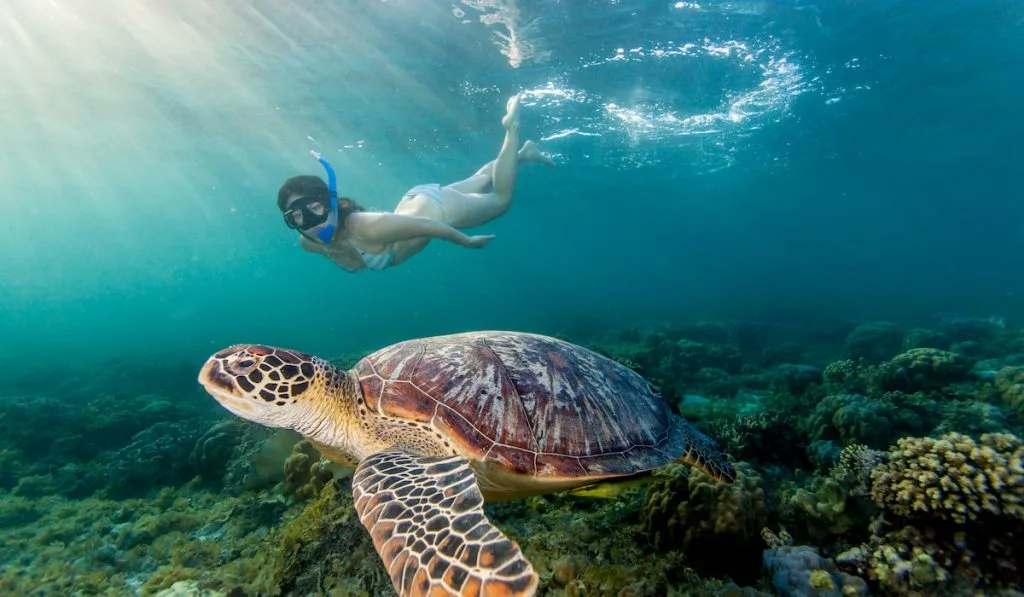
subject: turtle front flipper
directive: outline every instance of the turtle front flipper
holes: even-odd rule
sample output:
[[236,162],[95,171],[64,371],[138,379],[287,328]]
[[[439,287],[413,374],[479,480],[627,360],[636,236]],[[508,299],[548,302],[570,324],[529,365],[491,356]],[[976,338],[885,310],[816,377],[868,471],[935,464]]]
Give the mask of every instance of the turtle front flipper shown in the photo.
[[483,498],[468,462],[460,457],[416,457],[397,448],[372,455],[359,464],[353,478],[354,503],[362,524],[366,527],[399,595],[403,597],[421,596],[514,597],[535,595],[538,583],[537,575],[516,544],[490,523],[483,511]]
[[727,483],[732,483],[736,477],[735,469],[715,440],[699,431],[696,427],[679,417],[675,417],[672,434],[672,440],[676,445],[675,449],[680,455],[677,459],[689,465],[697,467],[717,481]]

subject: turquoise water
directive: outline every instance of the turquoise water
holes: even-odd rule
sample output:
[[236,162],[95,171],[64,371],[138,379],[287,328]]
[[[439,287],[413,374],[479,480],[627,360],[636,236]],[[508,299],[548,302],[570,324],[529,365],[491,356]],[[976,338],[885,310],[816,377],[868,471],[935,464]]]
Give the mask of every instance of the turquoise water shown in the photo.
[[[61,354],[63,361],[156,356],[196,361],[227,342],[261,341],[332,354],[377,347],[397,339],[477,328],[557,330],[590,317],[622,324],[712,316],[844,321],[878,318],[901,320],[938,312],[1019,316],[1021,188],[1019,170],[1022,5],[1018,3],[672,2],[257,2],[238,7],[197,2],[111,2],[88,8],[71,2],[5,3],[0,34],[4,201],[0,202],[0,352],[13,367],[33,367]],[[436,242],[400,269],[351,275],[300,249],[273,204],[277,187],[289,175],[320,172],[307,150],[321,150],[339,170],[342,191],[371,207],[389,210],[414,183],[457,181],[494,156],[500,143],[504,101],[513,92],[525,93],[522,132],[558,157],[558,168],[523,167],[512,212],[481,230],[499,238],[481,252]]]
[[[1024,441],[1024,305],[1020,105],[1024,104],[1024,2],[511,0],[329,0],[210,2],[203,0],[5,0],[0,6],[0,356],[9,380],[0,393],[0,595],[392,595],[392,584],[353,508],[349,473],[325,465],[315,445],[230,414],[195,382],[206,357],[233,343],[269,344],[314,353],[345,369],[368,352],[402,340],[471,330],[504,329],[556,335],[608,356],[646,378],[674,412],[720,443],[737,475],[734,484],[719,483],[691,466],[662,466],[613,501],[558,494],[486,505],[486,515],[520,547],[541,578],[540,595],[865,595],[1018,595],[1024,566]],[[288,176],[323,173],[308,152],[320,151],[338,171],[340,192],[371,209],[390,210],[414,184],[460,181],[497,155],[506,100],[522,94],[521,134],[555,157],[556,167],[522,164],[511,212],[469,233],[498,236],[486,249],[474,251],[437,241],[396,269],[351,274],[301,248],[276,207],[277,189]],[[263,347],[209,369],[214,383],[263,384],[259,370],[232,378],[223,371],[270,366]],[[608,428],[581,414],[544,427],[600,441]],[[557,372],[574,378],[563,355],[546,352]],[[615,424],[637,424],[626,412],[612,412]]]

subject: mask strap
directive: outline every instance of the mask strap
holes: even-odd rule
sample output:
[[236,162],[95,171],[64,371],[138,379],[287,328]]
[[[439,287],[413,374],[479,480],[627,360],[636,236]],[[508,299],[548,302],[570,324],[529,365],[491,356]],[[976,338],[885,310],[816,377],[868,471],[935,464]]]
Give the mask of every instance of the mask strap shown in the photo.
[[337,224],[338,214],[338,198],[336,184],[336,175],[334,170],[327,160],[324,159],[321,154],[311,149],[310,154],[325,168],[328,178],[328,187],[331,200],[330,207],[329,223],[322,230],[318,232],[317,237],[325,244],[329,243],[333,237],[334,232]]

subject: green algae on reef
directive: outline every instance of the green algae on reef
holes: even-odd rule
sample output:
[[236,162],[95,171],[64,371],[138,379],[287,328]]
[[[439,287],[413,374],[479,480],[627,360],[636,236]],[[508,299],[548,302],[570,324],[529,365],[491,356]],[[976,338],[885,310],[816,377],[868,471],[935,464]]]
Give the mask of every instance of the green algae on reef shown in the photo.
[[[489,517],[520,544],[541,577],[540,595],[854,595],[925,595],[1002,594],[1021,583],[1024,490],[1023,399],[1024,334],[1019,329],[960,321],[908,329],[882,322],[850,328],[845,340],[812,343],[802,331],[742,322],[707,322],[649,330],[591,330],[577,340],[637,370],[653,382],[673,408],[724,443],[741,476],[730,486],[708,483],[698,471],[674,464],[656,472],[648,484],[609,501],[556,494],[487,505]],[[353,510],[348,477],[295,434],[270,431],[227,417],[196,391],[178,396],[110,392],[131,377],[131,365],[121,364],[114,379],[91,375],[91,389],[71,396],[35,391],[0,399],[0,595],[393,595],[390,582]]]

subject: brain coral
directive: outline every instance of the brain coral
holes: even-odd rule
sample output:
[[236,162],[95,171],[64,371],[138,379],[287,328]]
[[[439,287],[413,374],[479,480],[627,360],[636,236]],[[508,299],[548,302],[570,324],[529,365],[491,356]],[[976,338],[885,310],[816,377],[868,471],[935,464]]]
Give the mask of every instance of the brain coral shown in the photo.
[[939,387],[965,379],[969,373],[973,363],[965,357],[956,353],[932,348],[913,348],[896,356],[890,361],[905,375],[907,384],[913,389],[927,389]]
[[827,396],[820,400],[808,419],[803,423],[812,439],[825,440],[837,440],[844,444],[863,443],[873,447],[880,448],[888,445],[895,435],[893,425],[900,418],[896,408],[891,405],[860,394],[839,394]]
[[1018,411],[1024,411],[1024,367],[1014,366],[1006,366],[999,370],[996,375],[995,382],[996,386],[1002,395],[1007,406]]
[[688,565],[703,573],[714,575],[728,573],[745,581],[755,579],[760,573],[760,560],[763,548],[760,533],[767,521],[767,503],[762,480],[750,465],[741,462],[737,467],[737,480],[729,485],[717,482],[696,468],[673,465],[665,467],[665,475],[649,486],[642,511],[646,529],[651,535],[655,546],[662,550],[680,550],[685,552]]

